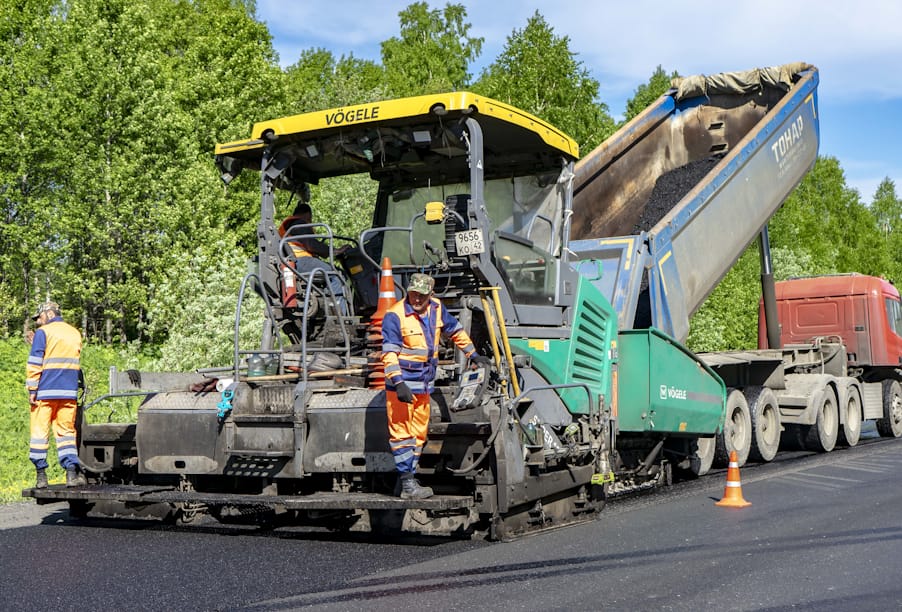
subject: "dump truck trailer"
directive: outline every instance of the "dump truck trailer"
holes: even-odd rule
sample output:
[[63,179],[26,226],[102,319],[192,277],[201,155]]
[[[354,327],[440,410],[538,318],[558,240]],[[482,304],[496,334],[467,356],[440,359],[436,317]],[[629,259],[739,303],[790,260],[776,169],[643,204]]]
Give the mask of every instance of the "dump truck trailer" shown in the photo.
[[[81,424],[80,453],[89,485],[24,491],[41,502],[68,500],[74,514],[157,517],[187,522],[203,516],[229,521],[503,538],[593,518],[610,494],[670,483],[673,468],[695,476],[709,469],[717,441],[735,446],[726,407],[731,393],[712,365],[683,346],[690,316],[813,163],[817,148],[816,68],[800,64],[757,73],[759,78],[729,89],[716,78],[700,78],[669,93],[579,163],[577,144],[552,126],[507,104],[467,92],[405,98],[302,114],[254,124],[250,139],[217,145],[216,163],[226,184],[244,172],[259,172],[260,198],[257,257],[240,290],[235,321],[241,320],[244,293],[254,289],[264,300],[266,320],[260,347],[241,347],[235,334],[233,364],[192,374],[111,373],[111,396],[142,395],[136,423]],[[493,367],[473,370],[448,346],[440,353],[428,440],[420,458],[419,478],[437,493],[432,499],[404,500],[393,495],[396,475],[388,443],[380,333],[380,294],[400,299],[409,276],[424,271],[436,278],[436,296],[462,322],[480,352],[493,358]],[[278,215],[308,195],[310,185],[352,174],[368,176],[377,186],[372,225],[356,237],[335,236],[324,223],[294,228],[283,237],[276,230]],[[711,168],[660,218],[644,219],[657,177],[711,157]],[[338,271],[297,272],[289,242],[311,236],[352,246],[348,251],[332,249],[329,263]],[[344,282],[351,310],[342,313],[329,281],[334,273]]]
[[[758,238],[762,264],[762,294],[760,350],[700,354],[700,358],[723,379],[728,388],[724,431],[713,440],[703,440],[694,465],[704,473],[713,460],[725,465],[730,451],[737,450],[740,463],[773,460],[782,439],[789,446],[828,451],[839,441],[852,446],[858,442],[862,418],[876,418],[883,435],[898,435],[902,422],[898,397],[899,363],[895,352],[887,357],[885,348],[897,349],[897,331],[892,325],[875,326],[873,339],[883,348],[884,368],[856,368],[852,333],[825,325],[818,334],[799,331],[780,340],[779,321],[798,320],[794,302],[775,299],[766,224],[815,161],[818,147],[817,69],[800,62],[773,68],[678,80],[673,89],[576,165],[571,249],[580,260],[576,268],[597,286],[617,311],[620,330],[653,327],[680,341],[688,335],[689,319],[749,245]],[[828,279],[807,281],[808,300],[833,294]],[[898,294],[885,283],[880,293],[887,301],[887,312],[898,312]],[[783,292],[797,284],[777,284]],[[869,335],[859,323],[858,335]],[[629,390],[621,387],[621,400]]]

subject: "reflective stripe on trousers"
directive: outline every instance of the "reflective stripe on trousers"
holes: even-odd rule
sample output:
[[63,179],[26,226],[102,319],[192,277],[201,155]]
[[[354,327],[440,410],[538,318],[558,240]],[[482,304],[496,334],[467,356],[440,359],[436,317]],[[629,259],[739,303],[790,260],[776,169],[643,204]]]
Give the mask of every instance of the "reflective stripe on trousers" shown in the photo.
[[30,411],[30,431],[29,458],[38,470],[48,468],[49,430],[53,427],[59,462],[64,469],[79,465],[75,424],[77,409],[77,404],[75,400],[62,399],[43,399],[37,401]]
[[430,415],[430,396],[426,394],[414,394],[414,402],[410,404],[400,401],[395,391],[386,389],[386,405],[388,422],[390,446],[397,470],[401,473],[410,473],[415,472],[419,457],[426,440]]

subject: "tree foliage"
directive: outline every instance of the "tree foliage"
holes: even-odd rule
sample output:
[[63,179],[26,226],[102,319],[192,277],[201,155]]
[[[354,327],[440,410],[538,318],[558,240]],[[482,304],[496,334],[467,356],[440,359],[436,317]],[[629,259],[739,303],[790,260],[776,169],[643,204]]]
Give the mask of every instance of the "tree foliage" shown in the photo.
[[358,59],[351,55],[337,60],[331,52],[324,49],[318,48],[304,51],[296,63],[285,70],[287,97],[285,107],[279,114],[288,115],[314,111],[320,109],[351,105],[380,100],[386,97],[385,75],[382,67],[371,61]]
[[54,3],[49,0],[13,0],[0,4],[0,322],[0,336],[7,335],[12,321],[22,321],[24,312],[40,300],[49,288],[45,286],[45,279],[37,269],[42,260],[53,258],[53,245],[47,241],[47,227],[55,212],[50,193],[54,191],[53,168],[61,162],[54,150],[54,143],[45,137],[47,90],[52,70],[53,49],[46,44],[47,33],[52,29],[51,8]]
[[872,211],[861,203],[858,192],[846,186],[844,174],[838,160],[833,157],[820,157],[771,222],[771,241],[774,246],[783,246],[808,253],[815,264],[814,273],[856,272],[878,275],[885,272],[889,263],[889,252],[881,248],[877,220]]
[[9,58],[0,77],[17,99],[10,117],[4,117],[4,156],[21,149],[0,184],[7,220],[0,241],[17,245],[4,260],[2,291],[14,299],[12,308],[19,317],[36,301],[50,296],[81,315],[79,323],[89,335],[107,340],[137,337],[155,279],[179,257],[181,250],[200,241],[209,228],[225,224],[240,234],[254,236],[254,210],[223,197],[209,158],[215,142],[244,134],[251,119],[259,119],[270,96],[280,97],[280,78],[267,30],[253,19],[246,4],[225,0],[126,2],[122,0],[75,0],[67,2],[21,3],[22,12],[4,10],[4,42]]
[[624,123],[629,121],[640,113],[671,88],[671,80],[680,76],[678,72],[674,71],[668,76],[660,64],[656,69],[647,82],[639,85],[633,95],[626,103]]
[[469,33],[471,26],[466,20],[466,10],[463,5],[447,3],[444,9],[430,9],[427,2],[415,2],[399,12],[400,36],[391,38],[380,45],[387,87],[393,96],[398,97],[459,90],[467,86],[470,80],[469,64],[480,55],[483,39],[471,37]]
[[583,150],[589,151],[614,132],[614,121],[609,115],[607,106],[598,99],[599,82],[591,77],[588,70],[570,49],[569,37],[556,35],[551,27],[537,11],[522,30],[514,30],[498,57],[482,74],[474,87],[480,93],[523,109],[552,124],[577,140]]
[[885,269],[887,277],[897,283],[902,282],[902,200],[897,196],[894,182],[886,177],[879,185],[873,199],[871,209],[876,218],[878,237],[876,244],[882,247],[882,251],[888,254],[888,262]]
[[[64,314],[93,340],[149,343],[160,367],[185,367],[222,362],[231,349],[231,323],[237,288],[254,247],[259,206],[259,175],[248,171],[224,189],[211,160],[215,143],[247,138],[254,121],[402,96],[468,87],[531,112],[574,137],[586,152],[612,133],[616,125],[598,95],[599,84],[572,50],[568,36],[558,36],[538,12],[511,33],[498,57],[471,83],[471,66],[481,52],[483,39],[473,36],[464,6],[456,3],[432,10],[426,2],[414,2],[398,13],[398,33],[381,44],[381,63],[316,48],[306,49],[288,69],[279,69],[268,30],[256,20],[253,0],[8,0],[0,5],[0,337],[18,333],[35,303],[50,296],[63,304]],[[770,224],[776,275],[856,271],[902,279],[902,204],[890,180],[882,182],[869,209],[847,185],[838,160],[822,157]],[[753,246],[693,319],[691,342],[710,348],[745,347],[754,342],[758,258]],[[374,198],[372,182],[360,176],[322,182],[311,189],[316,220],[328,223],[336,234],[356,237],[369,222]],[[626,104],[626,119],[632,118],[669,87],[669,76],[660,65]],[[294,202],[281,197],[276,214],[287,216]]]
[[[237,300],[242,282],[250,264],[244,251],[235,244],[233,236],[221,235],[202,245],[198,245],[169,270],[154,289],[156,298],[149,308],[148,334],[152,337],[167,337],[153,365],[155,369],[163,371],[183,371],[214,366],[230,366],[233,362],[235,345],[234,328]],[[253,290],[253,284],[248,280],[242,302],[238,344],[239,350],[252,350],[260,346],[264,309],[263,301]],[[185,295],[190,295],[193,299],[185,300]]]

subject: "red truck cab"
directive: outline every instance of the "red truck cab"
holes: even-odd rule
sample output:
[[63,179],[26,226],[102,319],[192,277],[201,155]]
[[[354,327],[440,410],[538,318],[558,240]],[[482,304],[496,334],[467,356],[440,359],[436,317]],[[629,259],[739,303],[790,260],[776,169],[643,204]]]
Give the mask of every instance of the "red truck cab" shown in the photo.
[[[898,367],[902,360],[902,306],[899,293],[892,283],[880,278],[853,273],[793,279],[776,283],[776,297],[782,345],[810,343],[815,337],[840,336],[846,347],[849,365],[861,367]],[[759,348],[767,348],[767,339],[762,308],[759,308]]]

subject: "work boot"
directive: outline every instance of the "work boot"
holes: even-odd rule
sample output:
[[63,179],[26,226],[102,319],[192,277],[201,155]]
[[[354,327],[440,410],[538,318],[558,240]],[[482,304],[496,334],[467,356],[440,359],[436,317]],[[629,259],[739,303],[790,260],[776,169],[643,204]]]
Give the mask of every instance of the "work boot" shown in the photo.
[[69,487],[85,486],[87,484],[85,476],[80,471],[77,466],[72,466],[66,469],[66,486]]
[[400,494],[401,499],[425,499],[433,496],[433,490],[429,487],[422,486],[415,478],[413,473],[410,473],[401,475],[400,480],[401,487]]
[[36,481],[35,486],[36,489],[42,489],[48,487],[48,481],[45,469],[37,469]]

